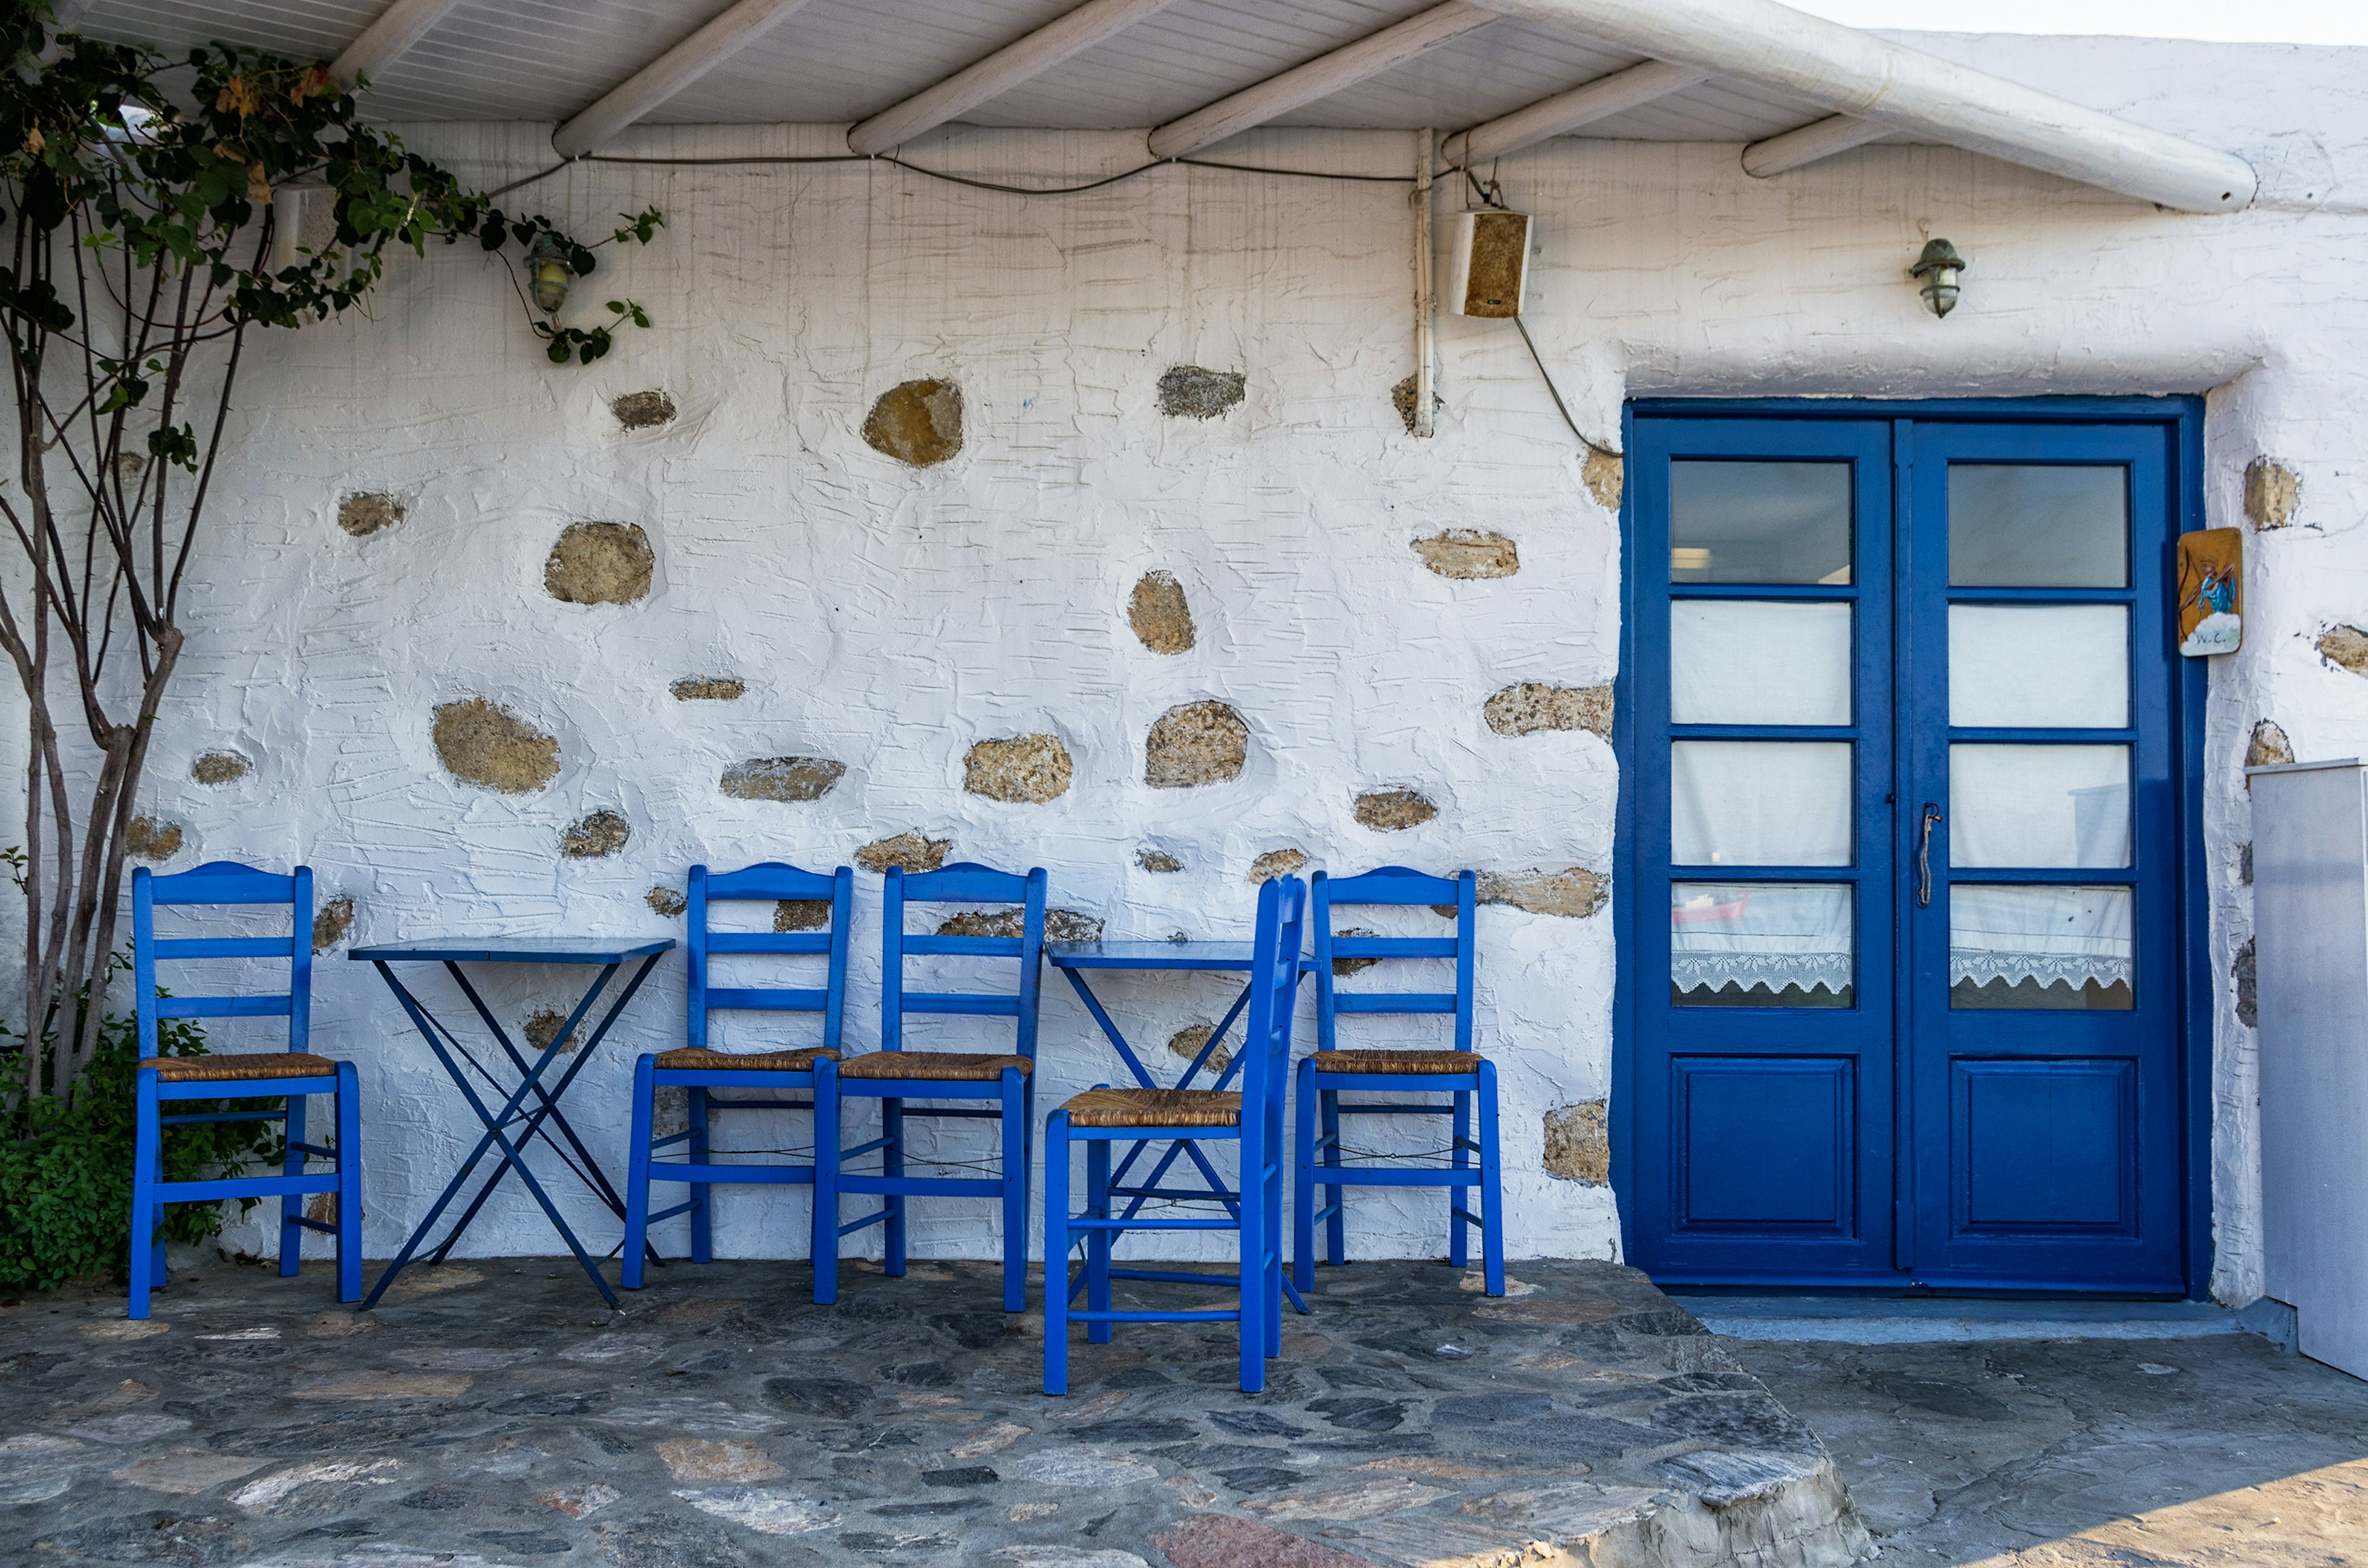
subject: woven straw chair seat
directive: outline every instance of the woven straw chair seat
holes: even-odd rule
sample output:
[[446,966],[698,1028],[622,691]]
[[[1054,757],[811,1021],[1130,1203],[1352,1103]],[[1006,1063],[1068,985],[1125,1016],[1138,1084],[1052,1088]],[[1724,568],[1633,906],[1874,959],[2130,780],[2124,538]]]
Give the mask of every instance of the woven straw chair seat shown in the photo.
[[832,1047],[812,1047],[752,1054],[735,1054],[705,1048],[679,1048],[657,1053],[655,1067],[666,1071],[808,1072],[818,1059],[838,1060],[839,1052]]
[[1006,1068],[1015,1068],[1025,1077],[1033,1068],[1030,1058],[1016,1054],[990,1054],[953,1051],[868,1051],[843,1063],[837,1074],[843,1079],[941,1081],[992,1081],[999,1078]]
[[1444,1050],[1378,1050],[1319,1051],[1312,1056],[1319,1073],[1389,1075],[1462,1075],[1475,1073],[1482,1059],[1476,1052]]
[[1242,1095],[1232,1091],[1107,1087],[1089,1090],[1072,1097],[1064,1107],[1073,1127],[1237,1127],[1241,1120]]
[[339,1063],[330,1059],[305,1052],[276,1052],[151,1058],[140,1062],[140,1071],[154,1072],[161,1082],[222,1082],[334,1076]]

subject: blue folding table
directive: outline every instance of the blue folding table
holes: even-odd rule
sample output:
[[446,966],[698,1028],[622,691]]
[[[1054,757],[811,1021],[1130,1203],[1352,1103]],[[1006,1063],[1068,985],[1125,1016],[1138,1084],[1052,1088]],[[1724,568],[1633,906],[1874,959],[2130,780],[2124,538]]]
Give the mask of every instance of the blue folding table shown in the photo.
[[[1110,942],[1047,942],[1042,949],[1047,960],[1060,969],[1141,1087],[1190,1088],[1248,1004],[1252,988],[1247,982],[1178,1081],[1169,1086],[1157,1083],[1088,984],[1086,973],[1096,971],[1251,972],[1251,942],[1155,940]],[[1132,1219],[1151,1199],[1222,1202],[1230,1215],[1238,1215],[1238,1193],[1226,1188],[1201,1150],[1191,1142],[1173,1142],[1147,1176],[1134,1186],[1126,1185],[1128,1175],[1154,1139],[1135,1141],[1110,1177],[1110,1195],[1129,1199],[1122,1219]],[[1180,1154],[1190,1158],[1208,1185],[1202,1188],[1161,1186]],[[1159,1269],[1110,1269],[1110,1278],[1146,1280],[1199,1280],[1199,1275]],[[1206,1087],[1227,1088],[1241,1070],[1243,1059],[1236,1055]],[[1286,1270],[1281,1286],[1298,1312],[1309,1311]],[[1303,977],[1312,971],[1313,960],[1303,955],[1298,973]]]
[[[376,945],[351,949],[349,959],[373,963],[486,1130],[482,1138],[361,1304],[370,1309],[417,1251],[491,1148],[499,1147],[501,1162],[429,1258],[440,1264],[507,1174],[514,1168],[607,1302],[614,1308],[618,1298],[524,1159],[524,1148],[539,1137],[622,1221],[627,1206],[560,1110],[559,1102],[664,954],[677,944],[670,937],[632,942],[615,938],[559,937],[532,938],[449,938]],[[599,966],[599,972],[541,1053],[529,1062],[461,967],[469,963]],[[494,1073],[396,975],[398,963],[438,963],[445,968],[518,1074],[516,1088],[505,1090]],[[556,1083],[545,1087],[542,1078],[620,971],[639,960]],[[504,1098],[495,1110],[472,1081],[463,1062]],[[545,1127],[555,1127],[565,1148]]]

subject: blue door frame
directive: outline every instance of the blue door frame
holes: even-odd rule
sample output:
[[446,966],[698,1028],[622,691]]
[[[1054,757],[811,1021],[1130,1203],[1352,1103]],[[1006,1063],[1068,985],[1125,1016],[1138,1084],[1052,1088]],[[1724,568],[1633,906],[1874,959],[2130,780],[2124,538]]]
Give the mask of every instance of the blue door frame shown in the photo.
[[[1639,626],[1659,626],[1666,618],[1666,561],[1639,551],[1639,506],[1664,508],[1667,498],[1655,493],[1660,479],[1632,461],[1622,510],[1622,642],[1613,739],[1622,773],[1613,910],[1620,933],[1613,1066],[1612,1180],[1621,1203],[1624,1255],[1677,1279],[1738,1285],[1851,1286],[1874,1290],[2104,1290],[2110,1293],[2204,1295],[2212,1272],[2210,1149],[2211,998],[2208,923],[2201,821],[2201,739],[2208,676],[2200,660],[2172,659],[2167,704],[2169,798],[2161,817],[2169,847],[2156,847],[2179,892],[2175,908],[2141,916],[2140,952],[2152,945],[2176,976],[2169,990],[2155,986],[2176,1038],[2175,1106],[2164,1108],[2163,1130],[2173,1130],[2179,1170],[2168,1178],[2180,1209],[2174,1222],[2179,1256],[2168,1274],[2159,1256],[2139,1283],[2109,1282],[2110,1268],[2089,1278],[2020,1276],[2012,1267],[1987,1271],[1976,1247],[1955,1255],[1956,1267],[1935,1265],[1932,1249],[1947,1252],[1946,1238],[1908,1212],[1756,1264],[1748,1256],[1711,1247],[1701,1258],[1672,1264],[1670,1248],[1638,1236],[1640,1176],[1660,1179],[1656,1171],[1639,1171],[1645,1119],[1664,1114],[1671,1090],[1666,1083],[1639,1084],[1638,1051],[1642,987],[1666,988],[1668,928],[1662,912],[1663,888],[1640,886],[1640,834],[1668,834],[1667,799],[1642,799],[1639,696],[1660,701],[1667,651],[1654,637],[1640,650]],[[1824,456],[1823,447],[1862,444],[1870,423],[1889,426],[1884,454],[1892,458],[1888,473],[1861,475],[1856,501],[1863,517],[1871,506],[1890,511],[1889,486],[1900,490],[1904,517],[1913,507],[1918,422],[1926,422],[1925,446],[1942,428],[1968,454],[1980,454],[1988,425],[2066,427],[2045,438],[2078,450],[2077,427],[2125,433],[2124,449],[2143,432],[2153,433],[2161,465],[2140,478],[2167,509],[2173,536],[2204,526],[2201,494],[2202,400],[2193,397],[2044,398],[2018,400],[1637,400],[1624,413],[1625,446],[1636,452],[1636,421],[1687,422],[1715,445],[1717,422],[1731,433],[1774,421],[1787,427],[1788,450]],[[1861,965],[1858,1017],[1846,1020],[1838,1011],[1820,1016],[1846,1044],[1847,1030],[1879,1030],[1909,1040],[1917,1021],[1906,1016],[1912,986],[1889,984],[1895,950],[1933,961],[1929,930],[1919,949],[1904,914],[1892,933],[1868,929],[1862,914],[1858,931]],[[1880,1051],[1869,1051],[1869,1075],[1839,1088],[1867,1097],[1866,1110],[1897,1116],[1896,1161],[1934,1158],[1932,1140],[1916,1141],[1913,1119],[1950,1116],[1945,1090],[1932,1102],[1932,1077],[1892,1106],[1892,1086]],[[1889,562],[1861,552],[1857,591],[1800,590],[1801,597],[1853,598],[1861,619],[1861,664],[1887,640],[1893,579],[1876,571]],[[2138,605],[2137,625],[2163,616],[2171,601],[2175,548],[2130,561],[2131,598]],[[1859,859],[1850,872],[1824,871],[1826,878],[1870,881],[1878,876],[1899,887],[1898,867],[1913,846],[1897,833],[1888,851],[1868,842],[1878,835],[1862,835]],[[1858,1183],[1868,1202],[1887,1192],[1903,1198],[1918,1176],[1896,1170],[1886,1150],[1856,1150]],[[1861,710],[1850,737],[1861,746],[1890,744],[1887,715]],[[1825,1093],[1801,1073],[1770,1078],[1768,1106],[1780,1108],[1787,1095]],[[1725,1011],[1724,1022],[1742,1041],[1767,1014]],[[1954,1018],[1924,1017],[1928,1031],[1959,1023],[1978,1028],[1999,1020],[1959,1012]],[[1905,1260],[1911,1244],[1927,1249],[1915,1269],[1886,1267],[1896,1242]],[[1907,691],[1897,707],[1907,714],[1932,692]],[[1656,747],[1670,733],[1656,722],[1641,737]],[[2020,1014],[2019,1022],[2037,1025],[2044,1050],[2045,1014]],[[1897,677],[1912,686],[1922,678],[1904,664]],[[1927,1282],[1918,1270],[1936,1268],[1950,1278]],[[1908,736],[1909,748],[1941,743]],[[1755,587],[1748,597],[1785,597]],[[1862,776],[1857,792],[1863,797],[1871,785]],[[1748,1080],[1733,1092],[1748,1098]],[[1667,1191],[1647,1196],[1665,1206]],[[1913,803],[1899,808],[1897,818],[1909,815]]]

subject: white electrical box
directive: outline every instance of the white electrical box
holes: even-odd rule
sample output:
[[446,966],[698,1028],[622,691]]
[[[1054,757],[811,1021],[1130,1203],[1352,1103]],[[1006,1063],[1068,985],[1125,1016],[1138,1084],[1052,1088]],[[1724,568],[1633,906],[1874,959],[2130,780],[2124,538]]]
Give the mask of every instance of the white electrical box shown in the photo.
[[2356,761],[2250,767],[2248,771],[2252,819],[2260,1113],[2266,1294],[2294,1308],[2300,1351],[2359,1377],[2368,1377],[2368,769]]
[[1504,210],[1475,210],[1454,214],[1448,227],[1447,278],[1443,297],[1452,313],[1472,317],[1508,319],[1520,316],[1530,253],[1531,215]]

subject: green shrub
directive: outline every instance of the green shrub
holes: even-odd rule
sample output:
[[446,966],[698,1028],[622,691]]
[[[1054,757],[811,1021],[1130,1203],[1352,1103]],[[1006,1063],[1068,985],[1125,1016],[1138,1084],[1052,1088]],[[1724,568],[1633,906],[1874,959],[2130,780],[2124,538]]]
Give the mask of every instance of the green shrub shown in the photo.
[[[23,1095],[22,1038],[0,1028],[0,1083],[13,1086],[12,1102],[5,1108],[6,1137],[0,1137],[0,1288],[51,1289],[77,1278],[127,1275],[129,1259],[135,1120],[133,1080],[138,1056],[136,1020],[109,1013],[102,1023],[99,1045],[70,1096]],[[164,1170],[166,1180],[202,1179],[256,1162],[277,1161],[283,1151],[277,1122],[230,1122],[167,1128],[164,1135]],[[219,1233],[222,1211],[216,1201],[168,1205],[162,1231],[167,1240],[197,1243]],[[201,1028],[189,1020],[159,1020],[159,1054],[186,1057],[208,1053]],[[277,1108],[284,1100],[172,1101],[166,1114]]]

